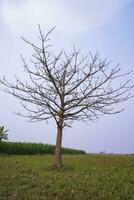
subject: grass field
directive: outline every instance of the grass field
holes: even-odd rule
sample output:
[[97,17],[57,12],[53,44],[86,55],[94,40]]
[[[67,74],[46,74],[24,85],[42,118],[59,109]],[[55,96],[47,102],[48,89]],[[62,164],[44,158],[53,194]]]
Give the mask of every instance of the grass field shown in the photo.
[[134,200],[134,156],[110,155],[91,155],[63,156],[64,168],[60,171],[55,171],[52,167],[53,160],[53,156],[43,155],[21,156],[14,156],[0,155],[0,200],[44,200],[42,199],[51,200],[108,200]]

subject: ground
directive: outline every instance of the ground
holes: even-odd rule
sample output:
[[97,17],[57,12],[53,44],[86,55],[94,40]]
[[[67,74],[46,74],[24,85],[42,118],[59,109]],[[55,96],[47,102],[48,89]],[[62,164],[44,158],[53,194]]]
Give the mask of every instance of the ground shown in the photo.
[[91,155],[63,156],[64,167],[61,171],[57,171],[52,168],[53,156],[44,155],[24,156],[14,156],[0,155],[0,200],[44,200],[42,199],[51,200],[117,200],[134,200],[134,156],[116,155],[97,155],[93,154]]

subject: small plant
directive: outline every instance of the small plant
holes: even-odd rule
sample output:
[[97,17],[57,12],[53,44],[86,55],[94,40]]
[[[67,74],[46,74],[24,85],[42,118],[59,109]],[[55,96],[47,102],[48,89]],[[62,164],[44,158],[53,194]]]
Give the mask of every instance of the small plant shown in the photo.
[[5,134],[9,131],[8,130],[4,130],[4,126],[1,126],[0,129],[0,142],[2,142],[2,140],[8,140],[8,134]]

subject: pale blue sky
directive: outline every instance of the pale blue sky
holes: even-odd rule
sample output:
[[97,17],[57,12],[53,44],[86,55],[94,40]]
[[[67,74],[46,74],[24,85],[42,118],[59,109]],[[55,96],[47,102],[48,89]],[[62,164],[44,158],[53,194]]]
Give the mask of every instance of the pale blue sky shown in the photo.
[[[41,24],[43,31],[45,32],[55,26],[56,28],[52,35],[52,42],[54,50],[58,50],[62,48],[69,50],[75,45],[80,48],[85,53],[90,50],[94,53],[98,50],[101,58],[107,57],[108,59],[113,61],[113,65],[120,63],[123,71],[125,72],[134,68],[134,29],[133,25],[134,17],[134,0],[74,0],[37,0],[24,0],[20,1],[14,0],[0,0],[0,58],[1,62],[0,67],[0,77],[6,75],[9,80],[14,81],[14,74],[24,79],[25,79],[22,64],[20,57],[21,52],[27,59],[31,55],[31,51],[19,37],[23,36],[33,41],[37,41],[38,34],[37,23]],[[118,115],[105,116],[95,123],[89,122],[89,126],[79,122],[73,124],[72,129],[68,128],[64,130],[63,141],[63,146],[83,149],[89,152],[98,152],[106,150],[106,152],[123,153],[134,153],[134,101],[133,99],[121,105],[125,107],[125,111]],[[56,134],[56,128],[52,120],[48,125],[44,122],[36,123],[29,123],[24,119],[13,114],[12,111],[16,111],[21,110],[18,100],[11,96],[0,91],[0,97],[1,101],[0,108],[1,112],[0,119],[0,124],[9,129],[9,141],[26,141],[48,143],[55,144]],[[134,83],[134,72],[131,73],[131,78]]]

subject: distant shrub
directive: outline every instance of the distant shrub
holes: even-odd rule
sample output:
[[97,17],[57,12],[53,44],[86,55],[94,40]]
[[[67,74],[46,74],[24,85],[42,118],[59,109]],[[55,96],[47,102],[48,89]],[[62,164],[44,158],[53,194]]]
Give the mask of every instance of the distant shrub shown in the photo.
[[0,126],[0,142],[2,142],[4,140],[8,140],[8,133],[7,135],[8,130],[5,130],[4,126]]
[[[55,150],[55,146],[53,145],[37,143],[29,143],[13,142],[4,142],[0,143],[0,153],[5,154],[23,155],[27,155],[40,154],[54,154]],[[79,154],[85,154],[85,151],[81,150],[72,149],[66,148],[62,148],[62,153],[65,154],[69,154],[73,155],[74,153],[74,155]]]

